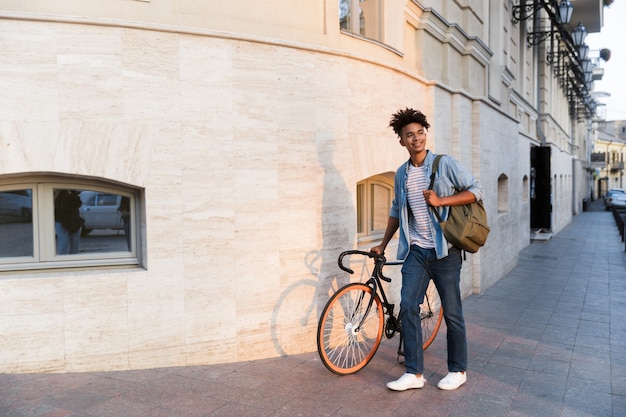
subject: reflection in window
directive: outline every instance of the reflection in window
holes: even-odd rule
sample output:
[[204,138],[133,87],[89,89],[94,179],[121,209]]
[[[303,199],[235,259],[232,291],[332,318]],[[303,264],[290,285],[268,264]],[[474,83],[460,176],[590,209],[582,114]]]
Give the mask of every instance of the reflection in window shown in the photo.
[[382,5],[382,0],[340,0],[339,5],[339,9],[340,29],[360,35],[369,38],[382,41],[381,19],[382,13],[381,7]]
[[118,194],[88,190],[54,189],[55,221],[55,246],[57,255],[106,252],[129,251],[131,247],[130,224],[130,207],[129,198]]
[[2,190],[0,193],[0,257],[32,257],[34,254],[32,215],[32,189],[21,189],[19,190]]
[[[362,14],[362,11],[358,4],[358,1],[350,0],[340,0],[339,5],[340,28],[348,31],[356,33],[361,34],[361,26],[360,22]],[[359,16],[356,20],[352,16]]]
[[105,184],[81,184],[77,182],[63,184],[59,179],[41,180],[35,177],[35,181],[26,185],[27,177],[16,186],[6,184],[0,187],[0,270],[40,269],[54,267],[114,265],[138,265],[138,250],[141,246],[136,234],[138,197],[137,191],[114,188]]
[[54,189],[54,215],[55,217],[56,255],[77,254],[79,249],[81,228],[83,227],[84,220],[79,214],[79,209],[81,206],[80,192],[75,190]]
[[130,198],[123,195],[89,190],[84,190],[80,192],[81,205],[79,211],[80,216],[84,221],[80,235],[83,248],[79,252],[104,252],[131,251],[131,235]]

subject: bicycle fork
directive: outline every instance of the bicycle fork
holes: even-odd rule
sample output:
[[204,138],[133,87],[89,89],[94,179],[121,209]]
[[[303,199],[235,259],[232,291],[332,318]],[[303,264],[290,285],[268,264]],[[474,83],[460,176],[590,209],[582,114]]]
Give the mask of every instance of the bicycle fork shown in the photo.
[[[361,329],[367,317],[368,317],[376,296],[376,281],[366,284],[372,288],[372,295],[369,299],[367,307],[359,322],[357,326],[355,326],[350,330],[354,333],[358,333]],[[366,292],[363,292],[360,296],[358,301],[356,304],[354,311],[359,311],[362,302],[365,296]]]

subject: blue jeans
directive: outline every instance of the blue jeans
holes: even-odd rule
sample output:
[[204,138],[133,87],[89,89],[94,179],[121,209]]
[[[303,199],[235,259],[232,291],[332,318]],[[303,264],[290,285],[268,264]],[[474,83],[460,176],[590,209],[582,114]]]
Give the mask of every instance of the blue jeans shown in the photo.
[[57,255],[70,254],[77,254],[79,249],[80,237],[81,232],[82,228],[81,228],[76,232],[72,234],[67,231],[59,222],[55,222],[56,246],[56,251]]
[[467,351],[466,330],[463,315],[460,288],[460,271],[462,262],[460,250],[451,247],[448,257],[437,259],[434,249],[424,249],[415,245],[411,245],[409,254],[402,267],[401,312],[401,320],[405,359],[406,373],[422,374],[424,370],[424,361],[421,325],[419,315],[419,305],[422,303],[431,275],[440,295],[447,329],[448,372],[454,372],[467,371]]

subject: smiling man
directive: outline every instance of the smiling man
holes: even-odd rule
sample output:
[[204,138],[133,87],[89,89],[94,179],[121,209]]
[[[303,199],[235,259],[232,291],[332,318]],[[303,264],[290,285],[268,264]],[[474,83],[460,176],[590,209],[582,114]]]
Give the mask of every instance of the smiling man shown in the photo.
[[463,315],[460,288],[460,271],[462,262],[460,250],[449,245],[432,210],[439,210],[443,220],[448,217],[449,206],[465,204],[481,200],[484,192],[477,180],[455,160],[447,155],[441,159],[432,190],[428,190],[435,155],[426,149],[427,131],[430,126],[425,115],[420,111],[408,108],[392,115],[389,125],[398,136],[400,145],[407,149],[410,158],[395,172],[394,197],[384,237],[380,245],[372,248],[371,252],[382,254],[396,231],[400,228],[397,258],[404,261],[402,269],[401,315],[406,371],[399,379],[388,383],[387,388],[398,391],[421,388],[425,385],[421,327],[419,309],[431,276],[440,295],[447,329],[448,373],[438,384],[439,389],[453,390],[466,383],[467,355],[466,328]]

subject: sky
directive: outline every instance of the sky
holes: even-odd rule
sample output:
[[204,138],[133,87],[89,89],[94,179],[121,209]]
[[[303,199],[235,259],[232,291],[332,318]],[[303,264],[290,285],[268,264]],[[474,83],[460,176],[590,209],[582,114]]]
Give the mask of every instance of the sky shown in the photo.
[[611,50],[611,58],[607,61],[600,60],[600,67],[604,67],[604,75],[601,81],[594,81],[594,91],[610,93],[610,97],[597,97],[596,101],[607,105],[598,107],[597,113],[600,117],[604,114],[605,120],[626,120],[626,81],[624,77],[626,73],[626,0],[615,0],[612,5],[604,8],[604,24],[599,33],[590,33],[585,40],[590,49],[590,57],[597,56],[600,49],[607,48]]

